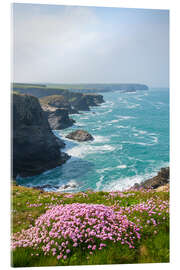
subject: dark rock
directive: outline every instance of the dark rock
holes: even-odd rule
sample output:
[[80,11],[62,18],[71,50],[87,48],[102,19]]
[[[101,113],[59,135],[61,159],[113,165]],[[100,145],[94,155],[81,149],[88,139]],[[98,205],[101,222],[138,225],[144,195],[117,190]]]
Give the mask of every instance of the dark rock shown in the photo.
[[77,110],[82,111],[88,111],[90,110],[90,106],[97,106],[102,103],[104,102],[103,97],[102,95],[94,94],[81,94],[77,95],[78,93],[73,93],[71,94],[76,94],[77,96],[78,97],[74,97],[71,101],[71,106]]
[[67,110],[69,114],[78,113],[78,111],[73,108],[72,107],[66,96],[60,95],[52,95],[50,96],[46,96],[42,98],[39,99],[42,106],[49,105],[49,106],[61,109],[63,109]]
[[56,138],[56,141],[60,149],[61,148],[65,148],[65,144],[64,141],[58,138]]
[[90,111],[89,105],[88,102],[88,98],[87,100],[86,96],[82,95],[81,96],[73,100],[72,100],[71,104],[73,107],[75,109],[79,111]]
[[76,188],[76,185],[75,184],[69,185],[71,184],[67,184],[62,188],[66,189],[71,188]]
[[[12,134],[13,140],[12,144],[13,146],[13,176],[16,178],[17,174],[23,177],[39,174],[45,171],[59,166],[65,162],[70,157],[61,153],[60,148],[60,142],[57,142],[57,138],[52,132],[47,119],[46,115],[43,111],[41,107],[37,98],[32,96],[28,95],[13,94],[13,130]],[[62,145],[64,144],[62,141]]]
[[70,118],[69,117],[68,110],[62,108],[58,108],[47,105],[41,105],[42,109],[44,110],[47,115],[48,119],[48,121],[52,130],[59,130],[72,126],[75,122],[76,121]]
[[102,103],[104,102],[103,96],[98,94],[84,94],[85,97],[87,101],[88,106],[97,106]]
[[149,188],[153,189],[157,188],[157,187],[165,185],[169,183],[169,167],[165,168],[160,168],[162,169],[158,172],[157,176],[151,178],[146,180],[143,182],[139,184],[137,182],[133,187],[133,188],[140,189],[140,188],[151,189]]
[[92,140],[94,139],[91,134],[90,135],[87,131],[81,130],[77,130],[73,132],[72,132],[66,136],[66,138],[79,141],[80,142]]

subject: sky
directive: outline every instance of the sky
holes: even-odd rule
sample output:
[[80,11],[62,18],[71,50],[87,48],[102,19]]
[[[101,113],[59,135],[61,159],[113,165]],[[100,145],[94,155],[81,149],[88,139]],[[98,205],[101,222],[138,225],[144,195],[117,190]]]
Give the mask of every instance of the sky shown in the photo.
[[12,63],[13,70],[12,79],[15,82],[48,83],[144,83],[151,87],[169,87],[169,10],[163,10],[134,9],[120,8],[90,7],[32,4],[12,4],[12,48],[13,52]]

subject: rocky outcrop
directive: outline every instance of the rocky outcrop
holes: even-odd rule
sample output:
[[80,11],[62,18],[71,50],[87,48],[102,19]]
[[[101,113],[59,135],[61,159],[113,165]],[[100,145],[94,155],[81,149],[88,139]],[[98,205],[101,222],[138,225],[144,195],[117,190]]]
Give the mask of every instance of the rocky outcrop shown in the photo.
[[100,104],[105,102],[102,95],[96,94],[84,94],[85,97],[87,101],[88,106],[96,106],[100,105]]
[[43,109],[46,113],[48,117],[49,125],[50,123],[51,128],[57,130],[66,128],[71,126],[76,122],[72,119],[70,119],[68,114],[77,113],[79,112],[77,111],[88,111],[90,110],[90,106],[97,106],[101,103],[104,102],[103,97],[103,96],[95,94],[89,94],[71,93],[67,90],[66,96],[61,95],[57,95],[47,96],[39,99],[41,105]]
[[73,132],[72,132],[66,136],[66,138],[74,140],[81,142],[92,140],[94,139],[91,134],[90,135],[87,131],[81,130],[77,130]]
[[68,110],[63,108],[58,108],[46,105],[41,105],[42,108],[46,114],[48,118],[48,121],[52,130],[59,130],[64,129],[71,126],[75,123],[75,120],[69,118]]
[[157,176],[154,177],[144,181],[145,182],[143,182],[139,184],[137,183],[132,187],[138,189],[143,188],[148,189],[152,188],[150,189],[155,189],[161,186],[163,186],[169,183],[169,167],[165,168],[160,168],[162,169],[158,172]]
[[62,95],[50,95],[52,96],[47,96],[39,99],[42,106],[49,105],[49,106],[61,109],[63,109],[67,110],[69,114],[78,113],[78,111],[74,109],[73,109],[69,101],[68,101],[67,97],[66,97]]
[[[70,100],[71,105],[75,110],[82,111],[88,111],[90,110],[90,106],[97,106],[102,103],[104,102],[103,97],[102,95],[94,94],[81,94],[71,99]],[[76,94],[78,94],[77,92]]]
[[67,109],[69,114],[79,113],[77,112],[80,111],[88,111],[90,110],[89,106],[96,106],[104,102],[103,97],[102,95],[96,94],[86,94],[78,92],[72,92],[68,90],[54,88],[50,88],[42,86],[36,87],[38,86],[31,87],[31,85],[21,84],[14,84],[13,86],[13,90],[19,92],[19,93],[28,94],[38,97],[40,100],[41,104],[44,104],[49,105],[54,107]]
[[90,111],[90,110],[87,98],[85,95],[81,95],[83,96],[79,96],[78,98],[74,98],[71,102],[71,104],[75,110],[82,111]]
[[64,143],[57,139],[57,138],[52,132],[48,122],[46,114],[43,111],[37,98],[32,96],[28,95],[13,94],[13,130],[12,134],[13,156],[13,177],[19,175],[23,177],[35,175],[47,170],[54,168],[64,163],[69,157],[68,155],[61,152],[60,150],[60,146],[64,147]]

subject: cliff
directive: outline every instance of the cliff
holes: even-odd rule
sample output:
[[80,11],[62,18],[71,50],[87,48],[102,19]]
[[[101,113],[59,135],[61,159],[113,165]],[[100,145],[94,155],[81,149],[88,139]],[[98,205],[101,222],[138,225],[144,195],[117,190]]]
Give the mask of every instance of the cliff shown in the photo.
[[54,168],[64,163],[70,156],[60,152],[60,147],[63,147],[64,143],[58,139],[52,132],[48,122],[46,114],[43,111],[37,98],[29,95],[22,95],[13,93],[13,103],[12,105],[13,121],[12,143],[13,147],[13,177],[16,177],[18,173],[22,177],[35,175],[47,170]]
[[46,96],[39,99],[41,105],[44,106],[48,106],[46,105],[53,107],[67,110],[69,114],[76,113],[78,113],[78,111],[72,108],[72,107],[66,96],[60,95],[52,95],[50,96]]
[[58,108],[47,105],[41,105],[41,106],[48,118],[48,121],[52,130],[58,130],[66,128],[72,126],[75,122],[76,121],[70,118],[69,117],[68,110],[64,108]]
[[[63,108],[67,109],[69,113],[78,113],[78,111],[88,111],[90,110],[89,106],[96,106],[104,102],[103,97],[102,95],[96,94],[86,94],[77,92],[73,92],[71,91],[58,88],[50,88],[42,86],[37,87],[36,84],[33,88],[32,85],[24,84],[23,85],[19,84],[14,84],[13,89],[15,91],[20,92],[18,93],[29,94],[35,96],[39,98],[41,103],[45,103],[52,106],[59,108]],[[60,96],[59,101],[57,96]]]
[[161,169],[156,176],[155,176],[151,178],[146,180],[139,184],[137,182],[133,187],[133,188],[140,189],[140,188],[149,189],[149,188],[151,189],[155,189],[162,186],[169,184],[170,172],[168,171],[170,171],[169,167],[165,168],[161,168]]

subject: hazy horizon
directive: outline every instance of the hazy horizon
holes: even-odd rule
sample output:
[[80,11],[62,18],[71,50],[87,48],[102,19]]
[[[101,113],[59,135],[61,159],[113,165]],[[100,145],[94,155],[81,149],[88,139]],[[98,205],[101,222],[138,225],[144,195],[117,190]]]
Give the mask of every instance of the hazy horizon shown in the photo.
[[73,6],[50,5],[38,4],[12,4],[13,11],[13,81],[21,83],[76,84],[103,84],[132,83],[147,84],[150,88],[157,87],[169,87],[169,10],[157,10],[116,8]]

